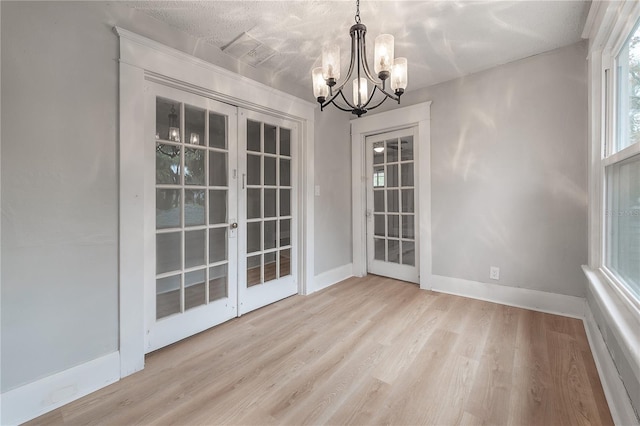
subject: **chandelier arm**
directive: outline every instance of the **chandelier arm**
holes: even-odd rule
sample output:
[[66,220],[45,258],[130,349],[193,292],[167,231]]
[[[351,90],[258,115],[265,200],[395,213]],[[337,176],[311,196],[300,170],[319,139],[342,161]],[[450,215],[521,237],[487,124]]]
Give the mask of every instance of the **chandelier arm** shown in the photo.
[[[321,104],[321,108],[323,108],[327,106],[332,103],[336,106],[339,106],[333,101],[339,96],[343,97],[342,98],[349,107],[356,110],[356,106],[352,105],[346,98],[343,93],[342,89],[340,89],[331,97],[323,103]],[[352,111],[350,110],[344,110],[347,111]]]
[[[367,30],[362,31],[361,32],[359,28],[356,32],[357,40],[357,47],[356,45],[357,50],[356,54],[357,58],[357,90],[357,109],[362,109],[363,102],[360,88],[361,68],[361,57],[360,53],[361,47]],[[356,103],[356,99],[354,99],[354,103]],[[353,55],[353,49],[352,52]]]
[[383,104],[383,103],[389,98],[385,96],[379,103],[374,106],[369,108],[369,110],[371,110],[375,109]]
[[334,106],[340,110],[347,112],[351,112],[354,110],[352,109],[345,108],[341,106],[334,101],[332,100],[330,103],[334,105]]
[[364,109],[370,104],[373,99],[377,89],[378,90],[379,90],[377,85],[374,85],[373,88],[372,92],[367,101],[362,107],[362,109]]
[[[357,109],[357,106],[350,103],[344,95],[342,90],[338,93],[340,94],[342,98],[349,107],[353,109]],[[334,104],[335,106],[335,103]]]
[[355,32],[351,32],[351,55],[349,68],[347,74],[344,78],[343,82],[335,88],[336,93],[332,98],[333,100],[349,81],[353,73],[355,61],[355,57],[354,53],[356,50],[356,41],[354,37]]
[[400,96],[388,92],[383,88],[376,86],[378,89],[388,97],[391,99],[400,103]]
[[378,85],[384,82],[380,80],[373,77],[371,73],[366,54],[366,40],[363,36],[363,42],[361,46],[361,50],[360,54],[363,59],[363,66],[365,74],[369,81],[371,81],[374,85]]

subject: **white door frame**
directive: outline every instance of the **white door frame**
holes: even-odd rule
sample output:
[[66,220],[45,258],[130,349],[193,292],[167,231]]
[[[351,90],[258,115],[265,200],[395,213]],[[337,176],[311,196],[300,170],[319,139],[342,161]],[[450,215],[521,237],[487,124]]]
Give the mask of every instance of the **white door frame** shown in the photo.
[[430,130],[430,111],[431,101],[418,104],[351,120],[352,166],[352,212],[353,234],[353,274],[360,277],[367,275],[366,212],[367,181],[366,172],[366,136],[406,128],[417,127],[419,148],[417,161],[419,169],[419,190],[417,196],[417,203],[419,207],[418,227],[420,256],[418,261],[420,277],[420,289],[431,289],[430,277],[432,273],[431,221]]
[[315,104],[290,95],[119,27],[113,29],[119,37],[120,43],[119,72],[119,340],[120,376],[124,377],[144,368],[145,317],[144,312],[145,301],[144,278],[145,257],[144,175],[144,122],[145,80],[157,82],[239,107],[289,119],[298,123],[300,134],[300,171],[298,185],[299,214],[298,229],[299,240],[298,249],[298,287],[300,295],[313,292],[314,264],[314,114]]

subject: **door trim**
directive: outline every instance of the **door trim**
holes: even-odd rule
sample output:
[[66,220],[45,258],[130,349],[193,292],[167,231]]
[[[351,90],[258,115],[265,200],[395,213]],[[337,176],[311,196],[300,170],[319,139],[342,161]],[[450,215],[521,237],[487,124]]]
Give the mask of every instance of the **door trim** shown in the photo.
[[352,168],[352,212],[353,234],[353,275],[361,277],[367,275],[366,208],[367,185],[366,170],[366,137],[377,134],[407,128],[417,128],[419,148],[418,154],[419,174],[419,187],[417,203],[419,207],[419,247],[420,257],[418,262],[420,274],[419,279],[421,289],[431,289],[430,278],[432,271],[431,214],[430,118],[431,101],[418,104],[351,120]]
[[301,295],[313,292],[314,272],[314,104],[222,68],[119,27],[114,27],[114,31],[119,37],[119,196],[119,254],[119,332],[120,376],[124,377],[144,368],[145,339],[144,240],[144,174],[140,164],[144,164],[144,118],[145,80],[150,80],[239,107],[289,119],[298,123],[300,135],[299,142],[300,171],[298,185],[299,216],[298,227],[298,290]]

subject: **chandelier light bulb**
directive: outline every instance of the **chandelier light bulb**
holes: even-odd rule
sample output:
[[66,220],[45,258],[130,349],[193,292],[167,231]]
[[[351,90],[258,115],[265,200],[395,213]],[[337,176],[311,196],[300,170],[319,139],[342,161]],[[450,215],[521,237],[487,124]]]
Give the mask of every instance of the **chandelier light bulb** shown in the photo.
[[176,113],[174,104],[172,105],[170,113],[168,116],[169,125],[168,132],[168,140],[175,142],[180,142],[180,131],[178,121],[178,116]]
[[356,106],[360,107],[366,102],[368,98],[368,94],[367,79],[365,78],[358,79],[353,79],[353,102]]
[[313,90],[314,96],[319,102],[324,102],[329,93],[329,88],[327,85],[323,75],[323,70],[322,66],[317,68],[313,69],[312,74]]
[[197,133],[191,133],[190,136],[190,143],[192,144],[199,145],[200,141],[199,138],[199,134]]
[[393,67],[394,51],[394,36],[387,34],[383,34],[376,37],[375,42],[374,70],[380,79],[383,80],[389,78]]
[[407,58],[395,58],[391,78],[391,88],[397,93],[403,93],[407,86],[407,68],[408,70],[407,62]]
[[340,49],[338,45],[328,45],[323,48],[322,59],[322,66],[323,76],[328,85],[333,85],[340,77]]

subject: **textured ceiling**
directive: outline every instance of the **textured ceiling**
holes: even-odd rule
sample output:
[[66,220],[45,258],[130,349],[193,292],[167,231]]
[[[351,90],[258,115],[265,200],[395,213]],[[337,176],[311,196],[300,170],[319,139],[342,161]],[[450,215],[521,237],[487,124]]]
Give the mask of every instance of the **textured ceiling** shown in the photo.
[[[372,1],[362,0],[360,16],[367,29],[368,54],[372,55],[373,40],[378,34],[389,33],[395,36],[395,57],[406,56],[409,63],[409,90],[423,87],[536,54],[579,41],[589,3],[584,1]],[[299,85],[311,88],[310,75],[312,68],[320,65],[322,44],[329,42],[339,43],[342,53],[342,74],[347,73],[349,49],[349,27],[354,23],[355,1],[157,1],[125,2],[128,6],[138,9],[209,44],[222,48],[245,32],[278,53],[257,67],[265,71],[296,81]]]

